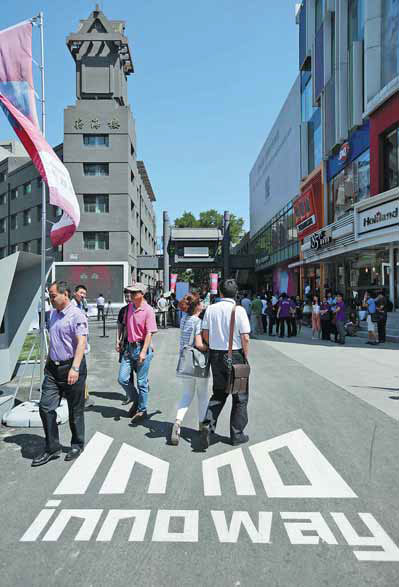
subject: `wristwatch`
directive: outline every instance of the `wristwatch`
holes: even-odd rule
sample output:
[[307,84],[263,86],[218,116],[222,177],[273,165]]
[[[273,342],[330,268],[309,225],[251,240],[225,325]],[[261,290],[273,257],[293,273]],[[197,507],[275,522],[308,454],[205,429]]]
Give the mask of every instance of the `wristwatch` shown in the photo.
[[77,373],[79,373],[79,368],[72,365],[71,368],[71,369]]

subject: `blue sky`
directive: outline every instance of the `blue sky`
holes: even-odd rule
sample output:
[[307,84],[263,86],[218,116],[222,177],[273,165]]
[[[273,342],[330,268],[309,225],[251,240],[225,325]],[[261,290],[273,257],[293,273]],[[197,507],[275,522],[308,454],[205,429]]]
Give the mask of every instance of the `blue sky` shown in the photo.
[[[161,233],[162,210],[168,210],[172,220],[186,210],[195,213],[212,208],[222,211],[226,209],[245,218],[247,228],[249,199],[248,182],[249,172],[298,72],[298,31],[295,21],[295,0],[169,0],[103,0],[100,5],[108,18],[125,20],[136,72],[129,79],[129,98],[136,124],[138,158],[144,159],[157,199],[158,233]],[[63,140],[63,108],[75,101],[74,63],[65,45],[66,35],[77,30],[79,18],[87,18],[96,3],[86,0],[25,0],[8,4],[1,16],[0,27],[4,28],[28,18],[43,10],[45,19],[47,134],[50,144],[56,145]],[[0,116],[0,138],[12,136],[6,118]],[[34,55],[39,58],[36,32]]]

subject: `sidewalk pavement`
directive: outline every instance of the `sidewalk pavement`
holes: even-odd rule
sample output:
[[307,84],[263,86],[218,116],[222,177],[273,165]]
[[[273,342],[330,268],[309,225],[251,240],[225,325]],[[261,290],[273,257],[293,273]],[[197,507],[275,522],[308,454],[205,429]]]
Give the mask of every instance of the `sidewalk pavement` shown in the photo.
[[376,346],[367,345],[365,338],[353,337],[346,337],[346,343],[343,347],[332,342],[317,340],[312,340],[312,332],[310,328],[303,327],[300,336],[282,339],[265,335],[255,337],[263,341],[272,348],[297,361],[304,366],[380,410],[395,420],[399,420],[399,349],[397,344],[387,343]]

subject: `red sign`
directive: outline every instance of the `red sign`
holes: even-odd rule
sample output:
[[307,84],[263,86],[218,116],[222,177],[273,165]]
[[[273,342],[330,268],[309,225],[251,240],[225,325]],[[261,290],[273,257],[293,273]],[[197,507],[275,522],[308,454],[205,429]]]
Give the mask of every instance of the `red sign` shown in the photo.
[[300,196],[297,199],[294,203],[295,220],[299,238],[305,235],[302,234],[309,229],[315,230],[317,222],[317,214],[314,200],[313,187],[311,186]]
[[217,294],[218,292],[218,274],[216,273],[211,273],[210,276],[210,293],[213,294]]
[[347,160],[349,156],[350,152],[350,146],[349,142],[345,142],[341,147],[339,153],[338,158],[340,162],[343,162]]
[[171,274],[170,277],[170,290],[175,292],[176,290],[176,284],[178,275],[176,274]]

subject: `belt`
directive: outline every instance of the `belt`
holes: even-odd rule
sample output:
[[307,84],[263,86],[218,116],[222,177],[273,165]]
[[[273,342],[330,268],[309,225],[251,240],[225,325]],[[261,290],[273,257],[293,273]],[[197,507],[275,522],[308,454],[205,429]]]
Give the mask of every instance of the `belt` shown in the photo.
[[49,359],[51,363],[57,366],[60,366],[68,364],[72,362],[73,362],[74,358],[73,357],[71,358],[66,360],[60,361],[55,361],[50,358],[51,359]]
[[133,347],[144,344],[144,340],[141,340],[133,342],[128,342],[128,344],[133,346]]

